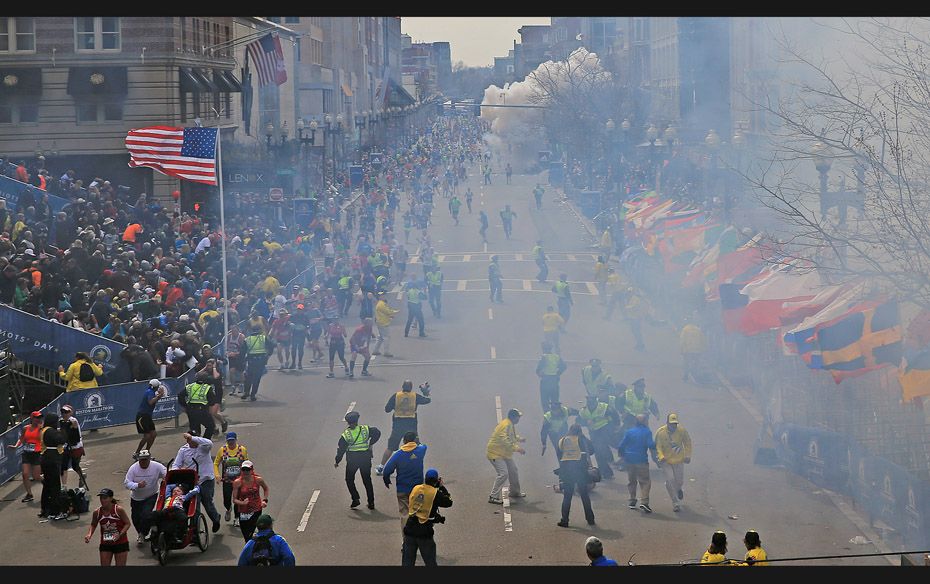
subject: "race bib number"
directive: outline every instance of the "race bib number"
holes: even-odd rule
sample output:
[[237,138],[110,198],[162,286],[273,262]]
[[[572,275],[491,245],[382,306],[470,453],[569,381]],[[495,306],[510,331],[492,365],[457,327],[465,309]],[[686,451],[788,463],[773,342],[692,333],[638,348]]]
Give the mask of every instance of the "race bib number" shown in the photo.
[[226,469],[226,474],[227,478],[233,479],[239,476],[241,472],[240,466],[227,466]]
[[240,521],[247,521],[251,519],[255,513],[256,512],[252,512],[250,513],[240,513]]
[[104,528],[103,533],[103,542],[115,542],[118,538],[118,531],[115,527],[110,527]]
[[35,452],[36,450],[36,445],[32,443],[27,443],[24,445],[26,453],[27,452]]

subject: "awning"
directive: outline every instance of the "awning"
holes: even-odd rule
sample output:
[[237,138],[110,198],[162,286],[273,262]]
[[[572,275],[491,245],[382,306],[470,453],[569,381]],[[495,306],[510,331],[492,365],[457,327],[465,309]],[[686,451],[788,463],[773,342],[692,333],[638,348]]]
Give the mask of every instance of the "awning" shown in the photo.
[[392,79],[388,79],[388,89],[386,97],[386,105],[391,106],[397,106],[401,107],[414,104],[417,102],[404,87]]
[[346,97],[352,97],[353,95],[352,91],[348,85],[344,83],[343,83],[341,87],[343,92]]
[[211,93],[218,92],[219,90],[204,70],[195,68],[191,70],[192,75],[197,79],[204,88],[203,91]]
[[230,71],[214,69],[213,72],[213,81],[220,92],[242,92],[242,85],[234,76]]
[[42,89],[41,68],[7,68],[0,68],[0,96],[7,97],[18,96],[34,96],[41,95]]
[[181,91],[197,93],[204,92],[205,90],[200,81],[193,74],[191,68],[179,67],[179,73],[180,87]]
[[71,67],[69,71],[67,91],[69,95],[75,96],[90,95],[120,95],[125,96],[128,92],[127,67],[99,66],[97,67]]

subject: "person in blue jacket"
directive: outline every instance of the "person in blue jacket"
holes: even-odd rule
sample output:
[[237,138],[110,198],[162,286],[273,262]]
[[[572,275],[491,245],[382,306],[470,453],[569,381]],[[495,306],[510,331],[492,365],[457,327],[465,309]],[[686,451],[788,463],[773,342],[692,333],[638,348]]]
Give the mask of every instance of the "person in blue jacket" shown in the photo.
[[398,504],[403,527],[407,520],[409,513],[409,496],[415,486],[424,483],[424,461],[427,448],[426,444],[420,444],[417,432],[409,431],[403,435],[401,447],[393,453],[383,468],[383,478],[385,486],[389,488],[391,484],[390,477],[396,470],[397,474],[396,481],[396,488]]
[[262,514],[258,519],[256,525],[257,531],[245,545],[239,557],[238,566],[277,565],[295,567],[295,557],[289,545],[284,538],[273,531],[273,519],[270,515]]

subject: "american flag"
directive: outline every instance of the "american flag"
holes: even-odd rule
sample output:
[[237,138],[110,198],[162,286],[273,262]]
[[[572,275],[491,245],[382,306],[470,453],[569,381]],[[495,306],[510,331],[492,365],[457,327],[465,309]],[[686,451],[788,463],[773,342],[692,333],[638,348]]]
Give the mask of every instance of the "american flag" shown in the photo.
[[184,128],[160,126],[130,130],[125,141],[126,146],[130,153],[129,167],[150,167],[164,174],[192,181],[213,185],[217,185],[216,161],[217,129],[200,127]]
[[263,86],[272,83],[280,86],[287,81],[287,77],[282,49],[279,37],[269,33],[246,46],[249,57],[259,71],[259,85]]

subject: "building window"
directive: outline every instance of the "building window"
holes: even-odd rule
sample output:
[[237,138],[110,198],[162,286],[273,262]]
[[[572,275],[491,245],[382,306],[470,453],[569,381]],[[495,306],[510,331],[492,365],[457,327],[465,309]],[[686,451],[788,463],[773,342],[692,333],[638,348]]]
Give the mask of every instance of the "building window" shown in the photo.
[[120,31],[120,17],[75,17],[75,43],[76,51],[83,52],[117,51],[121,50]]
[[76,103],[76,117],[78,123],[95,123],[97,120],[97,103],[82,102],[84,103]]
[[123,119],[123,103],[107,103],[102,105],[103,111],[103,117],[104,121],[119,121]]
[[19,123],[31,123],[33,124],[38,122],[38,104],[22,104],[18,106]]
[[76,103],[77,123],[94,123],[120,121],[123,120],[124,107],[122,102],[112,102],[82,101]]
[[34,18],[28,17],[0,17],[0,52],[35,52],[35,28]]
[[0,105],[0,124],[13,124],[13,110],[12,106],[6,105]]

